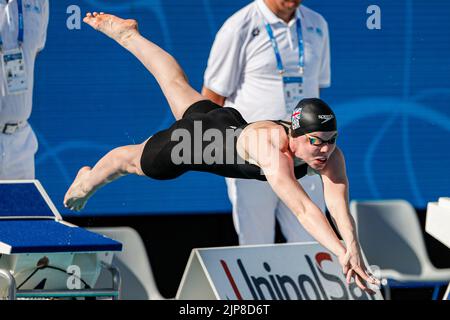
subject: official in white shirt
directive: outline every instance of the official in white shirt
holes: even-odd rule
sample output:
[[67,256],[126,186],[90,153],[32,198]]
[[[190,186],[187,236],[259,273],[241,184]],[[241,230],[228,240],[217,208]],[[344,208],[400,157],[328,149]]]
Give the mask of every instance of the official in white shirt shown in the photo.
[[0,77],[0,179],[34,179],[35,175],[34,157],[38,147],[37,139],[28,122],[32,109],[34,73],[35,60],[38,52],[42,50],[45,46],[49,14],[49,0],[0,0],[0,54],[1,58]]
[[[330,55],[328,25],[321,15],[301,4],[301,0],[256,0],[231,16],[218,31],[212,47],[204,77],[204,86],[201,93],[222,106],[236,108],[247,122],[282,119],[288,120],[295,105],[303,98],[319,97],[319,88],[330,87]],[[275,238],[275,218],[279,221],[282,232],[288,242],[300,242],[313,240],[290,211],[271,189],[268,183],[259,181],[226,178],[229,197],[233,207],[233,218],[240,245],[273,243]],[[310,197],[324,213],[325,210],[322,181],[318,175],[304,177],[299,181]]]

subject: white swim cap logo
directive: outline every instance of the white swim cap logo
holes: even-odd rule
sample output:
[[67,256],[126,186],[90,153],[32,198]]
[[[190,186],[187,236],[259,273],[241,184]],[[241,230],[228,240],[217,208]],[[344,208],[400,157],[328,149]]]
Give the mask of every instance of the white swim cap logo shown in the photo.
[[301,117],[301,114],[302,108],[299,108],[293,111],[291,119],[292,125],[292,129],[294,130],[300,127],[300,125],[299,121]]
[[325,120],[320,123],[323,124],[333,119],[335,117],[332,115],[318,115],[318,118],[321,120]]

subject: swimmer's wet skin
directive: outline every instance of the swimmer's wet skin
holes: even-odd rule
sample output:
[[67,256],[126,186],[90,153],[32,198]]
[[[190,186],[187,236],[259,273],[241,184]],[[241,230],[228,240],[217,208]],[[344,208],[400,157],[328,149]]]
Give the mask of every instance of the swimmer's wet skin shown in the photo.
[[[336,117],[330,107],[321,99],[305,99],[299,102],[292,115],[292,122],[288,124],[282,121],[261,121],[247,124],[236,109],[220,107],[207,100],[190,86],[182,69],[171,55],[139,34],[136,20],[125,20],[106,13],[86,15],[84,22],[115,40],[136,57],[157,80],[177,121],[171,127],[156,134],[140,144],[120,147],[110,151],[92,167],[82,167],[65,195],[64,205],[71,210],[82,210],[90,197],[101,187],[124,175],[133,174],[161,179],[173,179],[188,171],[205,171],[224,176],[234,176],[252,179],[266,179],[274,191],[311,235],[328,250],[337,256],[348,281],[354,279],[359,288],[373,294],[367,283],[380,284],[368,272],[362,259],[360,249],[348,203],[348,182],[343,154],[336,145],[337,127]],[[171,133],[177,128],[186,129],[190,134],[195,121],[200,121],[204,127],[224,132],[225,126],[242,129],[231,149],[243,163],[215,164],[200,163],[175,165],[170,157],[172,148]],[[339,239],[326,218],[301,187],[296,179],[309,171],[320,174],[323,182],[326,204],[344,241],[344,245]],[[276,132],[278,135],[261,135],[263,131]],[[256,143],[245,143],[252,137],[256,137]],[[259,150],[259,144],[265,147]]]

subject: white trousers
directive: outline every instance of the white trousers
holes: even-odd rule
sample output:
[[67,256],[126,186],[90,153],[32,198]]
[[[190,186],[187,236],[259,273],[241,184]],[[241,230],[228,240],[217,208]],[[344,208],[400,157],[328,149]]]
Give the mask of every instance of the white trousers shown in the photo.
[[[278,197],[272,189],[268,182],[248,179],[242,179],[226,178],[226,182],[228,187],[228,195],[233,207],[233,220],[236,231],[239,237],[239,245],[268,244],[274,243],[275,237],[275,223],[277,218],[280,225],[281,230],[287,242],[300,242],[315,241],[315,239],[307,232],[294,215]],[[299,181],[302,186],[311,199],[319,208],[324,214],[325,210],[325,203],[323,193],[323,187],[321,179],[319,175],[304,176]]]
[[37,139],[33,131],[29,125],[24,126],[26,127],[21,128],[14,133],[10,135],[0,133],[0,180],[14,180],[35,179],[35,164],[34,160],[38,147]]

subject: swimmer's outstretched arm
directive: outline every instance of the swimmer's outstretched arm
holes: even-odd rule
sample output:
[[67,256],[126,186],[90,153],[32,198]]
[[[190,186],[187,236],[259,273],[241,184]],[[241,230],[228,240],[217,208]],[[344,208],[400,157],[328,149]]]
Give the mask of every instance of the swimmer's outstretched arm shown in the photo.
[[188,81],[183,71],[177,62],[172,56],[155,44],[145,38],[139,33],[136,21],[131,19],[125,20],[109,14],[98,13],[94,12],[93,14],[88,13],[83,21],[97,30],[105,34],[116,41],[134,55],[148,70],[156,79],[160,86],[171,108],[172,112],[177,120],[181,118],[188,107],[198,101],[206,99],[189,85]]
[[[348,280],[354,278],[358,286],[362,289],[370,293],[375,293],[365,284],[360,280],[376,284],[376,279],[372,279],[366,272],[366,271],[358,250],[349,255],[348,248],[344,247],[326,218],[320,210],[309,197],[298,182],[294,175],[293,166],[293,160],[280,150],[280,146],[273,142],[270,137],[263,141],[260,140],[265,135],[258,135],[259,139],[258,143],[249,143],[244,147],[245,151],[252,160],[256,161],[263,170],[268,182],[274,191],[278,196],[295,215],[299,221],[310,234],[321,244],[337,256],[345,274]],[[350,228],[345,222],[340,225],[344,229]],[[350,232],[345,231],[346,238]],[[335,201],[345,200],[342,198]]]
[[379,281],[367,273],[362,256],[359,243],[356,232],[355,223],[350,213],[348,200],[349,198],[349,189],[344,156],[340,149],[337,147],[330,157],[326,166],[321,172],[324,188],[324,194],[327,207],[346,245],[346,253],[342,260],[344,267],[343,271],[347,276],[347,281],[356,272],[355,280],[358,285],[362,286],[362,280],[368,281],[367,277],[375,281],[371,283],[379,284]]
[[317,206],[313,203],[296,179],[293,170],[293,160],[287,157],[278,147],[272,143],[272,139],[267,135],[255,133],[254,137],[258,140],[248,141],[241,140],[238,142],[249,158],[255,161],[262,170],[273,190],[285,204],[295,215],[308,232],[319,242],[337,256],[345,255],[345,248],[338,238],[328,221]]

